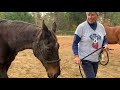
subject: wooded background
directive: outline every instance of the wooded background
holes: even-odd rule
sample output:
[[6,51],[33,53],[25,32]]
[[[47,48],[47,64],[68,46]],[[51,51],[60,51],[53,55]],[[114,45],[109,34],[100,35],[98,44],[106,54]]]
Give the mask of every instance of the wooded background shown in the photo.
[[[43,20],[45,20],[45,22],[48,27],[48,28],[52,28],[50,27],[54,21],[57,23],[57,34],[64,35],[73,35],[76,28],[78,24],[86,20],[86,17],[85,12],[0,12],[0,19],[6,19],[17,20],[24,21],[35,24],[39,26],[41,26],[42,19]],[[105,25],[113,26],[120,25],[120,12],[100,12],[100,14],[98,20],[100,22]]]

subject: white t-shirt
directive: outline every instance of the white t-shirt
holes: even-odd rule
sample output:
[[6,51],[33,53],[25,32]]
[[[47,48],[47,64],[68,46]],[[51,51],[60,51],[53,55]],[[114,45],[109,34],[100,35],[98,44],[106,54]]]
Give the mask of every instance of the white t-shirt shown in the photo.
[[[80,57],[80,59],[81,59],[88,55],[99,48],[103,46],[102,45],[104,37],[106,34],[105,30],[103,25],[98,22],[97,21],[97,25],[96,30],[93,30],[90,26],[87,21],[84,22],[78,25],[77,30],[76,28],[75,34],[77,34],[81,39],[78,45],[78,53]],[[94,53],[83,60],[88,60],[93,62],[97,62],[99,61],[98,58],[99,54],[101,50],[98,50],[98,51]]]

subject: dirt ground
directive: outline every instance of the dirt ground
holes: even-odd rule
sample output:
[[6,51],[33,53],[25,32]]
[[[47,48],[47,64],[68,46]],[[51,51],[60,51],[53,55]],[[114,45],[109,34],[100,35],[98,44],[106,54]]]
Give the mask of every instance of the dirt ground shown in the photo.
[[[47,74],[44,67],[42,65],[40,61],[33,55],[33,51],[29,49],[19,52],[15,59],[12,63],[8,71],[8,74],[9,78],[47,78]],[[81,78],[81,76],[79,70],[78,65],[74,64],[73,61],[74,56],[72,51],[72,47],[71,47],[73,39],[73,36],[56,36],[58,37],[58,41],[60,45],[59,53],[61,60],[60,64],[61,66],[61,75],[57,78]],[[111,50],[109,56],[110,60],[107,66],[105,66],[99,65],[98,74],[97,73],[97,78],[120,78],[120,45],[116,44],[112,45],[109,45],[109,48],[115,50]]]

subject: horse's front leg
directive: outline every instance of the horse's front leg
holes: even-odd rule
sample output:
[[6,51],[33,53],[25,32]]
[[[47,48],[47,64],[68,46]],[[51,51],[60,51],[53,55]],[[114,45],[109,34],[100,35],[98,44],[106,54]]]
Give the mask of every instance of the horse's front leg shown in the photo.
[[4,65],[0,65],[0,78],[8,78],[8,77],[5,66]]
[[15,56],[18,54],[16,53],[11,53],[8,58],[8,62],[6,64],[6,72],[7,72],[12,62],[15,58]]

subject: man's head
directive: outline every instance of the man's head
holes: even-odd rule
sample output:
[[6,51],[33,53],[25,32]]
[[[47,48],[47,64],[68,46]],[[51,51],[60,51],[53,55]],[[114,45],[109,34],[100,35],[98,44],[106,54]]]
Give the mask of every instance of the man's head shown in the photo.
[[[86,15],[90,13],[94,13],[92,12],[86,12]],[[93,12],[96,13],[99,17],[99,12]]]
[[99,14],[99,12],[86,12],[87,20],[91,25],[93,23],[96,22],[97,18]]

